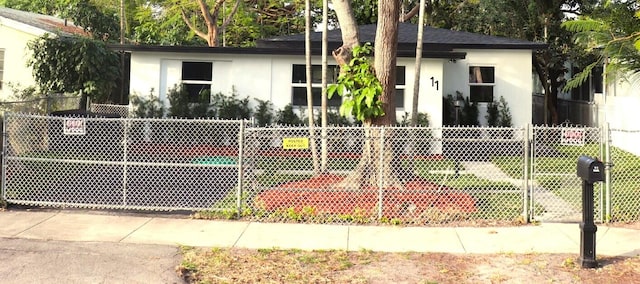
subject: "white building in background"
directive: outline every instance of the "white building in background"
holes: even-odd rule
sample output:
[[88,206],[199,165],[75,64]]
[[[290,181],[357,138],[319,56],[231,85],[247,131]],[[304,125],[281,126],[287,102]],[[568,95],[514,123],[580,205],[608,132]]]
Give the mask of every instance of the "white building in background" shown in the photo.
[[[182,83],[195,99],[201,90],[208,90],[212,93],[230,94],[234,88],[239,96],[271,101],[278,110],[289,104],[303,108],[307,105],[305,87],[304,35],[291,35],[261,40],[256,48],[245,48],[125,45],[113,47],[130,53],[130,95],[146,96],[151,93],[166,101],[168,90]],[[522,126],[532,122],[532,52],[547,45],[527,41],[426,27],[424,36],[418,108],[419,112],[428,113],[431,126],[442,126],[443,97],[459,93],[480,104],[479,120],[483,123],[487,104],[504,97],[509,105],[514,126]],[[398,118],[411,111],[414,81],[415,52],[417,33],[417,25],[401,23],[399,27],[399,36],[397,66],[396,101]],[[320,106],[321,33],[313,33],[312,37],[314,105]],[[376,25],[360,26],[361,42],[374,42]],[[329,50],[336,49],[341,43],[340,31],[329,31]],[[336,96],[328,102],[330,106],[340,106],[340,97]],[[334,60],[330,57],[331,76],[336,73]]]
[[71,22],[55,17],[0,7],[0,100],[10,100],[13,93],[10,85],[23,88],[35,85],[35,80],[32,74],[32,70],[26,65],[31,56],[27,46],[29,42],[45,34],[50,34],[56,36],[65,36],[85,34],[82,28],[76,26]]

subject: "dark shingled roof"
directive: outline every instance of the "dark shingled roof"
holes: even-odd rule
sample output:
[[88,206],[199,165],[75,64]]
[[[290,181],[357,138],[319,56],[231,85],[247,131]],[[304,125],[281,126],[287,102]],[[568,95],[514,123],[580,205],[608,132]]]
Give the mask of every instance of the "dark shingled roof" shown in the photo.
[[51,16],[28,12],[8,8],[4,7],[0,7],[0,17],[4,17],[21,23],[35,27],[60,36],[85,35],[87,34],[82,28],[75,25],[70,21]]
[[[449,51],[455,49],[530,49],[534,50],[546,48],[546,44],[516,39],[501,37],[484,35],[467,32],[436,28],[425,26],[423,36],[423,46],[425,50]],[[304,34],[295,34],[297,35],[282,36],[259,40],[258,47],[277,47],[302,48],[304,45]],[[398,32],[398,51],[415,49],[417,36],[417,25],[408,23],[399,23]],[[370,25],[364,25],[359,27],[360,42],[374,42],[377,25],[372,24]],[[341,45],[342,40],[340,30],[332,30],[327,32],[327,36],[330,48],[334,49]],[[321,42],[322,32],[316,32],[311,34],[312,45],[319,46]]]

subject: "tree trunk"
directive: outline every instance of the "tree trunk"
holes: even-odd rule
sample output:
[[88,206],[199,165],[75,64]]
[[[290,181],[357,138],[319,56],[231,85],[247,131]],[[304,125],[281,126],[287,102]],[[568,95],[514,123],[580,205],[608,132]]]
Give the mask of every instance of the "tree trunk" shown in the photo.
[[398,189],[404,188],[403,182],[398,178],[397,167],[392,166],[397,163],[394,159],[392,132],[392,128],[372,127],[372,121],[365,121],[363,124],[365,133],[365,137],[362,155],[355,169],[340,182],[336,186],[337,188],[350,189],[382,188],[387,189],[393,188]]
[[400,1],[396,0],[379,0],[378,7],[378,19],[376,35],[374,56],[375,61],[374,66],[376,75],[382,86],[383,92],[380,98],[385,115],[373,119],[373,125],[392,125],[396,124],[395,105],[396,60],[397,52]]
[[[542,85],[545,92],[544,97],[544,118],[543,122],[546,124],[556,125],[558,124],[557,101],[557,90],[558,88],[557,77],[553,77],[550,73],[551,72],[550,68],[546,67],[546,54],[545,53],[534,56],[533,64],[539,79]],[[549,114],[551,117],[551,121],[549,124]]]
[[337,186],[345,188],[356,186],[363,188],[374,186],[381,188],[393,188],[400,189],[405,187],[399,177],[397,171],[401,169],[395,157],[393,147],[393,133],[391,128],[372,128],[372,126],[390,126],[396,124],[395,103],[396,57],[400,0],[380,0],[378,4],[378,20],[375,43],[374,64],[376,76],[382,85],[383,92],[379,99],[382,103],[385,115],[364,121],[365,135],[365,142],[362,156],[356,168]]
[[[421,66],[422,56],[424,24],[424,10],[425,0],[420,0],[419,4],[415,7],[419,7],[419,11],[418,30],[416,46],[416,55],[414,73],[414,83],[412,105],[411,122],[411,126],[417,126],[419,117],[418,112],[419,92],[420,88]],[[414,8],[412,11],[416,9]]]
[[339,66],[348,64],[352,56],[352,49],[360,44],[358,26],[356,21],[350,4],[350,0],[333,0],[332,2],[340,27],[343,42],[342,46],[332,52],[332,54]]

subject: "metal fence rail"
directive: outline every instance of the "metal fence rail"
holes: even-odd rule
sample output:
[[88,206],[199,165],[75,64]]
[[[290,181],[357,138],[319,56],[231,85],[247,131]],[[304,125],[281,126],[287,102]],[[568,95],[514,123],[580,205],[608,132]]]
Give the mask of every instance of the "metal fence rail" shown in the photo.
[[[3,198],[10,202],[28,205],[45,205],[106,208],[170,210],[196,210],[209,209],[232,193],[238,182],[238,135],[242,121],[138,119],[62,117],[52,117],[16,114],[8,114],[5,120],[5,145],[3,159]],[[222,148],[220,140],[210,137],[227,137]]]
[[170,119],[52,117],[9,113],[5,117],[2,182],[2,197],[12,204],[162,210],[211,210],[227,216],[241,215],[252,220],[285,222],[346,223],[442,224],[451,222],[522,221],[578,221],[580,217],[580,182],[575,173],[577,156],[584,154],[600,158],[606,161],[608,178],[597,191],[596,201],[597,221],[640,221],[640,194],[637,186],[639,157],[608,142],[620,134],[637,136],[640,132],[574,127],[493,128],[467,127],[426,128],[422,127],[329,127],[325,129],[302,127],[249,127],[246,121]]

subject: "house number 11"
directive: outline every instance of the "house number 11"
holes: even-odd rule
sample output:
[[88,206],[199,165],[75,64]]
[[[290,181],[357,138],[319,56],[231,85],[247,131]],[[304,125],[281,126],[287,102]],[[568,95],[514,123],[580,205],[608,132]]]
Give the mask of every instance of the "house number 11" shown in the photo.
[[435,87],[437,91],[438,89],[439,91],[439,82],[437,79],[436,81],[434,77],[429,78],[431,79],[432,87]]

